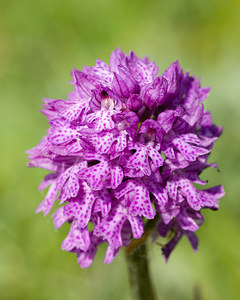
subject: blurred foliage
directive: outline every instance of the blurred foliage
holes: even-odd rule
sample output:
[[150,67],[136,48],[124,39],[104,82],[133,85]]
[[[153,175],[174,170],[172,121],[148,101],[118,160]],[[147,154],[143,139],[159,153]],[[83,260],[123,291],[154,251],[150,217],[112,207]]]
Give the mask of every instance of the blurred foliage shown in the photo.
[[227,193],[221,203],[219,212],[204,211],[206,221],[198,233],[200,240],[199,253],[195,255],[186,240],[182,241],[172,255],[168,264],[165,264],[159,248],[156,244],[151,248],[150,259],[154,283],[161,299],[204,299],[208,300],[239,299],[240,291],[240,217],[239,193],[240,175],[240,136],[239,131],[240,109],[239,95],[240,59],[240,4],[239,0],[218,0],[200,1],[194,0],[168,1],[148,0],[117,1],[103,0],[81,1],[77,0],[61,1],[0,0],[0,83],[1,99],[0,122],[1,133],[0,212],[0,299],[8,300],[17,299],[52,299],[94,299],[130,299],[126,268],[122,251],[111,265],[103,265],[105,248],[101,248],[94,263],[89,269],[81,270],[74,254],[68,254],[60,250],[61,243],[68,231],[67,225],[58,231],[54,229],[51,218],[33,214],[34,210],[43,198],[45,193],[37,192],[37,187],[46,172],[42,170],[26,169],[26,150],[37,144],[48,128],[46,118],[39,113],[42,97],[57,98],[64,98],[72,88],[68,83],[73,66],[81,69],[83,65],[93,65],[98,57],[109,62],[109,53],[118,46],[124,51],[134,50],[140,57],[147,55],[160,66],[160,72],[164,71],[174,60],[179,59],[183,69],[203,78],[203,85],[211,86],[212,91],[206,102],[206,107],[212,111],[214,123],[224,125],[224,134],[215,146],[209,161],[218,161],[220,173],[215,170],[206,170],[202,177],[209,180],[209,186],[222,183]]

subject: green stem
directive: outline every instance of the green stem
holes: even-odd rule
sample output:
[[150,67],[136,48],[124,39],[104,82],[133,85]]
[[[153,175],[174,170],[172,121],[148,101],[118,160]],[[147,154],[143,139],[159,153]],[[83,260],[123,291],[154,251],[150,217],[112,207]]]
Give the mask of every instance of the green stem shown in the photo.
[[155,292],[154,292],[151,280],[150,275],[148,264],[147,250],[145,241],[132,251],[128,251],[128,247],[126,250],[126,258],[128,269],[131,288],[132,296],[133,300],[157,300]]

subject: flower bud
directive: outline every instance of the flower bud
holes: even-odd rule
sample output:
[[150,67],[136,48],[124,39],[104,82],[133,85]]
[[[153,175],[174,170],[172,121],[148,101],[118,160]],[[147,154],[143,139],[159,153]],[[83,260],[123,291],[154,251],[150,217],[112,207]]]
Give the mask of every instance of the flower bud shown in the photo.
[[112,83],[112,88],[115,93],[119,96],[123,98],[127,98],[131,95],[129,94],[134,94],[138,92],[139,91],[139,87],[137,83],[130,73],[125,69],[122,67],[118,67],[118,73],[114,72],[114,75]]
[[142,92],[142,94],[143,100],[145,105],[149,107],[156,107],[163,104],[164,103],[168,85],[167,81],[164,77],[160,76],[162,77],[157,77],[153,82],[145,86],[145,87]]

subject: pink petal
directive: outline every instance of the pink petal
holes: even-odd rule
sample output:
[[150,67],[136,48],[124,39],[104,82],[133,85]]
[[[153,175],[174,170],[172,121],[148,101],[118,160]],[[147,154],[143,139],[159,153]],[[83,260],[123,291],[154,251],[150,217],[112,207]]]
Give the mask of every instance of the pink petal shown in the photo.
[[87,251],[90,245],[90,239],[88,230],[85,228],[83,229],[79,228],[78,223],[77,221],[74,221],[67,236],[62,243],[62,250],[69,251],[70,251],[75,248],[78,249],[80,249],[84,251]]

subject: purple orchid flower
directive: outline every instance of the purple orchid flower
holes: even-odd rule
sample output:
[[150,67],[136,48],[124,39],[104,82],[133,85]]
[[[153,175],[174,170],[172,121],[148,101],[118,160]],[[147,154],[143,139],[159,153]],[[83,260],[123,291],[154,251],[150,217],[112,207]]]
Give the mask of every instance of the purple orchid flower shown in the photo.
[[224,194],[223,188],[219,186],[204,190],[198,190],[193,184],[206,184],[199,177],[204,168],[217,166],[206,162],[215,141],[221,136],[222,129],[212,123],[210,112],[205,111],[202,103],[209,93],[209,88],[202,88],[198,79],[183,72],[176,60],[161,76],[157,76],[158,69],[155,63],[146,58],[140,59],[132,52],[127,56],[118,48],[111,54],[110,66],[98,59],[94,67],[84,67],[82,72],[76,69],[72,72],[74,91],[69,94],[67,100],[57,100],[45,99],[43,112],[49,120],[50,127],[47,134],[37,146],[28,151],[30,161],[28,166],[44,168],[50,171],[41,184],[39,189],[49,188],[45,198],[36,211],[48,214],[58,198],[60,206],[53,216],[56,229],[67,222],[72,224],[68,235],[62,244],[62,249],[77,254],[78,261],[82,268],[90,266],[99,246],[105,241],[108,245],[104,263],[110,263],[117,254],[121,246],[128,246],[132,240],[142,238],[148,220],[156,220],[153,232],[154,240],[158,236],[166,237],[170,231],[174,233],[162,250],[166,260],[182,236],[186,235],[195,251],[199,241],[194,233],[203,222],[202,208],[218,209],[218,201]]

